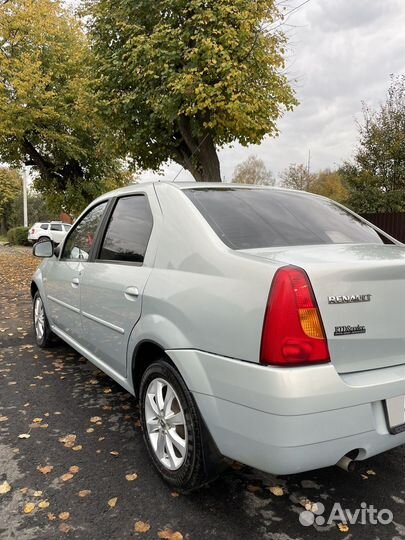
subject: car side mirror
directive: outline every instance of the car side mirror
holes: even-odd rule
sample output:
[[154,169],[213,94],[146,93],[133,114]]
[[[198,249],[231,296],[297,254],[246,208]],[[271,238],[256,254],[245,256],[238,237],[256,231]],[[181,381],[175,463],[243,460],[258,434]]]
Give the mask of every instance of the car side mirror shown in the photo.
[[33,250],[33,255],[37,257],[44,258],[49,258],[53,256],[54,252],[54,248],[52,242],[49,240],[43,240],[45,241],[38,242],[34,245]]

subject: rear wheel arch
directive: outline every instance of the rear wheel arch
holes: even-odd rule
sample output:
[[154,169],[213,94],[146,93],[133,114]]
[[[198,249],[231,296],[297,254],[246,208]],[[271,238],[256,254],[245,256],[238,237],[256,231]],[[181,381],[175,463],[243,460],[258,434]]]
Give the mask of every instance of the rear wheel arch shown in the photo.
[[132,365],[132,380],[134,392],[136,397],[139,397],[140,381],[141,383],[142,376],[146,369],[153,363],[163,359],[178,371],[176,367],[169,357],[166,354],[164,349],[158,344],[156,342],[147,340],[148,341],[143,341],[138,344],[133,354]]

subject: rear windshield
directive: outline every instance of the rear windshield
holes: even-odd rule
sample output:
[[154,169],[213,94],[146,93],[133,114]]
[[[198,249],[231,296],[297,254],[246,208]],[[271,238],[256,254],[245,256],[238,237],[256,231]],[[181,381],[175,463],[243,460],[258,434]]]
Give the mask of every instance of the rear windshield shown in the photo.
[[198,189],[187,189],[183,192],[188,196],[223,242],[234,250],[287,246],[315,245],[319,244],[384,243],[392,243],[389,239],[378,234],[374,229],[331,201],[292,192],[287,192],[264,189],[202,188]]

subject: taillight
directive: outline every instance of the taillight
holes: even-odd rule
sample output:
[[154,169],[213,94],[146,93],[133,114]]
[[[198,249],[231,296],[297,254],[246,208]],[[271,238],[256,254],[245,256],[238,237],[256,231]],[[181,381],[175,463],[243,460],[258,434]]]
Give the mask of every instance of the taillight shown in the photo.
[[31,230],[31,234],[34,234],[35,233],[35,229],[33,227]]
[[308,277],[303,269],[292,266],[280,268],[275,274],[269,296],[263,327],[260,363],[281,366],[294,366],[330,362],[330,357],[326,337],[317,303]]

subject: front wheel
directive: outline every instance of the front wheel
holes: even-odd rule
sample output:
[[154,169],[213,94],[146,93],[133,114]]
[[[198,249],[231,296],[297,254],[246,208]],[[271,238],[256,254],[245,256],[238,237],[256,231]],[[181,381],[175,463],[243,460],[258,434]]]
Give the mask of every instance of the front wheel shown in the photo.
[[194,489],[206,482],[207,478],[205,473],[202,444],[202,432],[197,409],[193,399],[182,379],[175,369],[163,359],[149,366],[145,371],[142,377],[139,396],[144,439],[151,458],[155,466],[164,480],[174,487],[186,490]]
[[52,331],[49,324],[45,311],[43,302],[41,297],[38,291],[34,294],[33,303],[33,318],[34,332],[37,345],[42,348],[47,348],[52,346],[56,343],[57,339],[56,335]]

